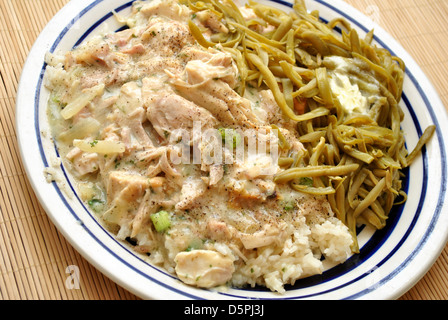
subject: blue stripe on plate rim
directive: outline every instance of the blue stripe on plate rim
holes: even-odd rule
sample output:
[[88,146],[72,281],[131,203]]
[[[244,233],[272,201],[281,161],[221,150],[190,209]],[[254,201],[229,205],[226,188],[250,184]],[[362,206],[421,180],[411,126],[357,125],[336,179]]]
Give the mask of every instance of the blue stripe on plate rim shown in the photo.
[[[383,285],[393,278],[406,267],[421,250],[434,229],[441,212],[442,203],[446,190],[446,153],[442,136],[437,118],[427,97],[416,79],[410,71],[406,69],[406,74],[415,86],[424,101],[432,120],[437,127],[436,131],[439,141],[442,165],[442,175],[439,199],[428,229],[419,243],[400,266],[369,288],[364,289],[342,299],[356,299]],[[402,212],[403,205],[390,215],[394,215],[393,223],[389,223],[385,231],[376,232],[363,247],[359,255],[354,256],[341,265],[332,268],[319,275],[299,280],[291,289],[309,287],[322,282],[331,280],[337,277],[359,265],[359,261],[368,258],[384,243],[392,232],[397,221]],[[415,215],[405,234],[394,249],[390,251],[378,265],[385,263],[403,244],[419,218],[425,197],[427,185],[427,156],[424,148],[422,152],[423,166],[423,179],[422,192]],[[142,276],[176,293],[192,299],[203,299],[173,287],[137,269],[122,258],[100,241],[90,229],[83,225],[84,230],[109,253],[122,263]],[[44,62],[36,89],[34,112],[35,129],[42,160],[46,168],[48,163],[43,147],[40,135],[39,115],[40,93],[46,66]],[[96,0],[80,12],[61,32],[54,42],[49,51],[53,52],[70,29],[81,17],[104,0]],[[323,0],[313,0],[316,2],[327,7],[345,18],[366,32],[370,31],[358,21]],[[302,299],[321,295],[341,288],[359,280],[368,274],[364,274],[338,287],[308,295],[288,297],[285,299]],[[410,113],[418,134],[422,132],[415,113],[406,95],[404,93],[402,99]],[[85,206],[83,202],[78,198],[79,202],[99,227],[131,255],[135,256],[131,251],[120,243],[108,232],[103,227]],[[101,18],[86,31],[78,40],[75,45],[80,43],[100,24],[112,16],[110,12]],[[70,206],[57,185],[53,183],[54,187],[65,205],[72,215],[79,221],[78,216]],[[134,1],[130,1],[114,9],[119,12],[131,6]],[[394,53],[383,41],[374,35],[374,39],[383,47]],[[291,7],[291,3],[280,0],[269,0],[285,6]],[[219,292],[220,294],[236,298],[247,298],[247,296],[230,294]],[[155,270],[173,278],[173,276],[145,262]],[[254,289],[237,289],[245,292],[254,292],[262,289],[256,288]],[[65,178],[70,182],[66,172],[61,164]],[[409,173],[407,177],[404,188],[408,188]],[[70,188],[76,194],[73,186],[69,183]]]

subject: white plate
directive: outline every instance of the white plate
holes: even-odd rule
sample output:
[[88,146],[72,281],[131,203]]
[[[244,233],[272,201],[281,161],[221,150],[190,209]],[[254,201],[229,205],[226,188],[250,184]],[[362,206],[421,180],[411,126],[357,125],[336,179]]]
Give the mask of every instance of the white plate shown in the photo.
[[[323,19],[329,20],[341,16],[350,21],[361,37],[374,27],[376,42],[404,60],[407,68],[401,105],[405,113],[405,119],[402,125],[405,132],[408,150],[413,148],[422,132],[428,125],[436,124],[437,130],[431,141],[410,168],[405,183],[409,197],[405,205],[396,207],[392,213],[385,229],[375,233],[367,228],[360,230],[361,251],[343,264],[326,271],[321,275],[300,280],[283,295],[276,294],[262,288],[248,289],[229,289],[225,292],[197,289],[183,284],[170,274],[146,262],[107,232],[77,197],[68,172],[61,166],[55,166],[62,179],[63,184],[47,183],[43,173],[45,168],[53,165],[58,153],[49,133],[46,112],[48,93],[41,83],[45,71],[44,56],[47,51],[68,50],[91,34],[97,32],[107,24],[109,30],[116,30],[120,27],[112,17],[111,10],[128,13],[132,0],[72,0],[53,18],[38,38],[30,53],[23,70],[18,92],[16,116],[19,145],[25,168],[35,192],[52,221],[73,246],[93,265],[114,281],[136,295],[146,299],[243,299],[247,298],[286,299],[394,299],[405,293],[422,277],[439,255],[447,240],[448,224],[448,209],[445,201],[447,184],[446,123],[448,123],[445,109],[433,87],[413,60],[395,40],[365,16],[343,2],[318,0],[306,2],[309,10],[318,9]],[[272,1],[273,5],[284,7],[288,2]]]

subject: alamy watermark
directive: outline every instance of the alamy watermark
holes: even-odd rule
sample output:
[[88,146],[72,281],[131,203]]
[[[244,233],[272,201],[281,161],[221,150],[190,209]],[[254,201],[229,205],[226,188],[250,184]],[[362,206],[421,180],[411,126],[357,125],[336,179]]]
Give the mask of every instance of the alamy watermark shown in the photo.
[[365,15],[369,18],[375,23],[379,25],[381,21],[381,15],[379,7],[376,5],[369,5],[363,10]]
[[265,166],[260,168],[260,174],[267,175],[276,173],[272,165],[278,163],[279,153],[279,146],[281,134],[278,129],[267,127],[241,129],[227,128],[204,128],[204,124],[200,121],[195,121],[192,128],[188,129],[179,128],[165,134],[169,142],[170,149],[169,158],[170,162],[175,165],[184,164],[198,164],[207,166],[216,165],[226,165],[245,162],[249,158],[258,158],[263,159]]
[[381,272],[377,269],[380,269],[376,266],[371,267],[366,273],[367,276],[365,280],[365,287],[370,290],[374,290],[380,287],[381,285],[381,281],[382,277]]
[[70,275],[66,278],[65,284],[66,288],[70,290],[75,289],[80,289],[80,271],[78,266],[74,265],[70,265],[66,267],[65,272],[65,273]]

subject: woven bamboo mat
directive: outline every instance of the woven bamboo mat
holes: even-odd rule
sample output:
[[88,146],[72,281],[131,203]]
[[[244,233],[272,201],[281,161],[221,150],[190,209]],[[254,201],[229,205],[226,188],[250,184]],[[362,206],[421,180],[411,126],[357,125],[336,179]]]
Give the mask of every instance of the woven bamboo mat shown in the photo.
[[[27,179],[20,159],[15,130],[15,102],[17,87],[23,64],[32,45],[40,32],[46,24],[68,0],[0,0],[0,261],[0,299],[5,300],[45,299],[50,300],[139,299],[113,282],[97,270],[78,254],[53,225],[40,205]],[[448,0],[344,0],[377,22],[402,44],[426,73],[435,86],[448,109],[448,75],[447,71],[448,61],[446,53],[448,40],[448,29],[444,20],[448,13]],[[448,245],[433,266],[423,278],[399,299],[430,300],[448,299]],[[79,268],[81,282],[79,288],[70,289],[65,283],[71,270],[66,268],[74,265]]]

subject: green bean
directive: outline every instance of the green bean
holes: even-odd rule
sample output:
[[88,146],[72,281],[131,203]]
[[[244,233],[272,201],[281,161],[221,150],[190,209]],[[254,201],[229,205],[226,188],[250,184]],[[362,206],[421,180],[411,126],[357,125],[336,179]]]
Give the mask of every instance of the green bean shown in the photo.
[[279,141],[279,146],[282,150],[283,149],[289,150],[291,147],[289,143],[282,133],[277,125],[271,125],[272,129],[274,129],[275,132],[278,137]]
[[286,52],[268,44],[264,43],[257,43],[249,41],[247,43],[248,47],[253,48],[260,48],[264,49],[267,53],[271,54],[272,58],[276,59],[279,61],[285,60],[290,63],[292,63],[295,61]]
[[310,120],[324,116],[328,115],[330,112],[330,110],[324,107],[319,107],[311,111],[305,113],[301,115],[295,115],[292,119],[299,122]]
[[247,56],[248,60],[258,69],[263,76],[268,86],[271,90],[279,106],[284,113],[291,118],[296,117],[291,108],[287,105],[286,100],[280,89],[276,80],[274,76],[267,66],[263,62],[260,57],[250,52]]
[[374,213],[378,216],[378,218],[385,221],[388,218],[386,214],[385,215],[385,210],[384,210],[382,205],[379,202],[377,198],[370,206],[370,207]]
[[305,186],[298,184],[292,183],[291,186],[294,190],[304,193],[314,195],[328,195],[333,194],[336,192],[334,188],[330,186],[328,187],[315,187]]
[[353,53],[362,54],[361,45],[358,34],[355,29],[351,29],[349,33],[350,40],[351,46],[351,50]]
[[373,226],[375,228],[379,230],[385,227],[386,223],[385,224],[385,220],[380,219],[373,211],[368,208],[364,210],[361,216],[367,222]]
[[359,189],[364,182],[364,181],[368,174],[366,169],[362,169],[355,177],[350,180],[350,183],[348,191],[346,196],[349,204],[353,209],[354,206],[354,201]]
[[284,94],[285,98],[285,99],[288,106],[292,109],[294,108],[294,104],[293,99],[294,99],[292,95],[293,91],[293,86],[292,81],[288,78],[282,78],[281,80],[283,96]]
[[369,45],[372,43],[374,36],[374,31],[372,28],[366,35],[364,39],[364,42]]
[[343,222],[345,223],[346,221],[346,208],[345,204],[346,200],[345,193],[345,188],[342,182],[336,190],[336,198],[335,196],[336,202],[336,206],[339,213],[339,214],[338,218]]
[[409,166],[423,147],[431,138],[436,128],[434,125],[431,125],[426,128],[424,132],[420,138],[417,144],[413,150],[406,158],[406,165]]
[[346,214],[346,222],[345,222],[348,227],[353,239],[353,244],[352,242],[351,248],[352,252],[357,253],[359,253],[359,246],[357,238],[356,231],[357,218],[354,216],[353,211],[350,207]]
[[402,167],[400,163],[388,155],[384,155],[375,160],[375,163],[378,168],[383,169],[393,168],[397,169],[401,169]]
[[365,152],[359,151],[358,149],[350,148],[343,148],[345,153],[352,157],[353,158],[363,161],[364,163],[368,164],[372,163],[375,159],[373,156]]
[[290,30],[292,26],[293,22],[292,18],[288,15],[284,15],[279,19],[281,19],[281,23],[280,24],[277,28],[272,37],[272,40],[276,41],[280,41]]
[[331,90],[327,74],[326,68],[318,68],[315,70],[316,74],[317,83],[323,102],[327,105],[333,105],[333,99]]
[[309,162],[311,166],[317,166],[319,163],[319,159],[321,156],[325,147],[325,138],[323,137],[321,137],[319,142],[317,146],[313,149],[313,153],[312,154]]
[[372,204],[383,190],[385,186],[385,178],[382,178],[378,183],[368,194],[359,204],[355,209],[353,213],[353,215],[355,218],[361,214],[366,208]]
[[334,148],[332,144],[326,144],[325,146],[324,153],[325,159],[324,163],[334,166],[336,162],[335,156],[335,152]]
[[394,205],[400,205],[406,202],[407,200],[407,195],[402,189],[401,191],[400,189],[399,194],[402,198],[402,200],[394,203]]
[[327,56],[331,53],[327,45],[318,34],[317,32],[310,31],[306,31],[301,34],[301,38],[306,41],[312,44],[313,46],[317,51],[317,52],[323,56]]
[[297,178],[306,177],[336,176],[346,175],[353,172],[357,170],[359,166],[358,164],[349,164],[351,165],[332,166],[324,165],[292,168],[284,171],[278,174],[274,178],[274,182],[280,183],[284,183],[292,180]]
[[[335,157],[338,162],[340,161],[340,156],[339,147],[336,141],[333,131],[333,122],[330,121],[327,127],[326,133],[326,137],[330,144],[332,145],[334,152]],[[329,119],[333,119],[335,118],[333,115],[333,117]]]
[[302,87],[298,90],[293,93],[293,97],[304,96],[305,93],[317,88],[317,79],[313,79],[307,84]]
[[294,160],[295,159],[291,158],[280,157],[278,160],[278,165],[281,167],[291,167],[293,165],[294,161]]
[[[283,14],[283,12],[272,7],[262,5],[253,1],[248,2],[251,6],[255,14],[272,25],[277,27],[281,24],[281,20],[278,16]],[[272,14],[267,14],[267,13],[271,13]]]
[[355,52],[352,53],[353,57],[360,59],[367,63],[372,70],[383,77],[387,82],[389,91],[391,92],[395,99],[399,99],[398,92],[398,87],[396,81],[392,77],[388,71],[386,70],[381,66],[376,64],[369,60],[365,57],[360,54],[359,54]]
[[246,35],[251,38],[260,42],[260,43],[264,43],[272,47],[274,47],[278,49],[282,49],[286,46],[283,43],[269,39],[262,35],[245,26],[241,24],[229,21],[229,24],[245,32]]
[[279,87],[277,82],[271,71],[269,69],[262,61],[257,55],[251,53],[246,56],[255,66],[261,73],[264,77],[264,79],[271,90],[272,91],[276,101],[281,109],[284,113],[286,115],[293,120],[298,121],[302,121],[329,114],[329,110],[325,108],[320,108],[302,115],[296,115],[290,107],[288,106],[285,98]]
[[349,58],[351,57],[351,53],[350,50],[345,49],[340,46],[332,44],[333,43],[329,43],[326,45],[328,45],[331,55],[345,57],[345,58]]
[[291,29],[287,32],[286,41],[286,52],[291,59],[291,66],[295,64],[296,60],[295,55],[295,50],[294,52],[295,46],[294,30],[292,29]]
[[286,62],[286,61],[283,60],[279,62],[280,66],[287,78],[288,78],[292,81],[295,86],[299,87],[299,88],[304,86],[304,84],[302,80],[302,78],[299,73],[295,70],[294,69],[292,64]]
[[242,55],[241,51],[231,48],[224,48],[224,50],[231,53],[236,63],[239,73],[241,79],[241,83],[240,96],[244,96],[245,89],[246,87],[246,83],[248,80],[249,71],[245,62]]
[[299,141],[302,143],[311,143],[321,140],[319,139],[326,136],[326,131],[315,131],[305,134],[304,134],[299,137]]
[[296,57],[299,61],[300,63],[304,65],[308,68],[310,69],[314,69],[319,66],[318,65],[314,56],[313,56],[306,51],[300,48],[296,47],[294,51],[295,51]]
[[233,1],[226,0],[222,1],[223,3],[219,2],[221,1],[210,0],[211,3],[221,11],[224,15],[228,17],[232,17],[237,23],[245,23],[245,20],[238,7],[237,7]]
[[351,26],[349,22],[345,19],[341,17],[337,17],[339,18],[335,18],[328,22],[328,24],[327,24],[330,29],[334,29],[338,24],[340,24],[348,31],[352,30],[351,29]]
[[190,19],[188,22],[189,29],[193,36],[200,45],[206,48],[212,47],[216,45],[216,44],[205,39],[201,31],[197,25]]
[[[285,73],[280,65],[276,65],[272,65],[269,67],[274,76],[278,78],[278,79],[287,78],[289,77],[285,74]],[[280,62],[282,62],[281,60],[279,63],[280,64]]]

